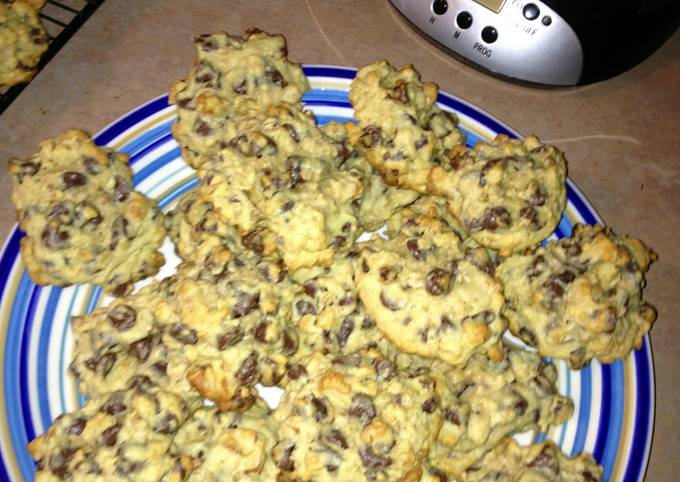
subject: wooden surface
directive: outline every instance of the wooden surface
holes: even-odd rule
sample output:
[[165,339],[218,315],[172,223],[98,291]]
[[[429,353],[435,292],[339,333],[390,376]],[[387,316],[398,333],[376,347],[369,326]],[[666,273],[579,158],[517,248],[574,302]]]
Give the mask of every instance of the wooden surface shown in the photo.
[[[139,104],[167,91],[172,81],[185,75],[193,59],[192,39],[195,34],[226,30],[237,34],[254,25],[266,31],[283,33],[287,37],[291,58],[299,62],[358,66],[384,57],[396,65],[412,62],[427,80],[437,81],[441,88],[473,103],[526,134],[533,133],[567,151],[569,173],[604,219],[618,231],[640,237],[660,254],[648,277],[647,297],[657,308],[660,316],[651,334],[656,371],[656,420],[651,460],[646,481],[655,482],[678,480],[679,469],[680,389],[675,364],[680,362],[680,331],[674,325],[680,306],[680,224],[677,213],[680,208],[680,34],[676,34],[649,59],[624,75],[595,85],[561,90],[543,90],[519,86],[491,78],[459,63],[418,36],[384,0],[302,1],[108,0],[0,118],[0,159],[33,154],[39,142],[72,126],[95,132]],[[10,180],[5,168],[0,171],[0,235],[6,236],[15,220],[9,200]]]

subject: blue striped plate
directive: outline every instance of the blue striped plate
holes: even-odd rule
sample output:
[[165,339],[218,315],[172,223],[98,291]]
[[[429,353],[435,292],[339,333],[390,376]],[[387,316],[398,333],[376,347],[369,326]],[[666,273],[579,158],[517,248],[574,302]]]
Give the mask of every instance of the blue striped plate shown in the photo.
[[[59,288],[38,286],[31,282],[19,253],[19,243],[22,233],[15,227],[6,242],[0,260],[0,372],[2,376],[0,389],[0,453],[0,480],[29,481],[34,480],[34,466],[25,445],[37,435],[44,432],[57,415],[83,404],[76,383],[66,370],[71,359],[72,339],[68,322],[71,315],[87,312],[106,302],[99,289],[88,285]],[[519,438],[524,441],[551,439],[558,443],[566,453],[591,452],[604,467],[605,480],[620,482],[638,482],[643,480],[649,456],[654,416],[654,375],[650,342],[646,337],[642,348],[621,362],[603,366],[596,362],[581,371],[570,371],[563,362],[558,363],[560,391],[574,399],[576,410],[571,420],[545,434],[524,434]],[[180,159],[180,151],[170,132],[176,109],[168,104],[167,96],[162,96],[136,109],[110,125],[96,136],[97,142],[130,154],[136,188],[156,200],[164,210],[170,209],[178,197],[197,183],[193,171]],[[356,70],[322,66],[305,66],[313,89],[303,97],[307,107],[315,113],[320,123],[353,118],[348,100],[348,88]],[[500,132],[516,138],[518,133],[475,107],[443,92],[439,99],[441,107],[457,112],[471,145],[480,139],[490,139]],[[568,236],[575,222],[602,222],[575,184],[568,181],[568,207],[553,237]],[[166,243],[164,250],[168,262],[158,277],[171,274],[177,261],[170,244]]]

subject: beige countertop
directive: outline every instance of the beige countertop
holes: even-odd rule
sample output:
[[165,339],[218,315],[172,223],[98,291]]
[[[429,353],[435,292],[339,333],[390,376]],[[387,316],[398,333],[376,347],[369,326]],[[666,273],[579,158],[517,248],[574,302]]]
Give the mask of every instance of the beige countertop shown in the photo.
[[[459,63],[415,34],[385,0],[287,1],[245,0],[107,0],[0,118],[0,159],[33,154],[39,142],[73,126],[95,132],[131,109],[167,91],[172,81],[186,75],[193,58],[192,39],[195,34],[224,30],[239,34],[252,25],[267,31],[283,33],[287,37],[291,59],[305,63],[333,64],[356,67],[383,57],[397,65],[413,62],[425,79],[437,82],[441,88],[473,103],[526,134],[533,133],[567,151],[569,173],[608,224],[620,232],[640,237],[660,254],[648,277],[647,298],[658,308],[659,318],[651,334],[656,371],[656,423],[647,482],[675,481],[679,472],[680,388],[675,363],[680,363],[680,331],[674,324],[680,310],[680,40],[678,32],[647,61],[619,77],[594,85],[562,90],[541,90],[510,84],[487,76]],[[15,220],[9,200],[10,180],[5,168],[0,171],[0,235],[6,236]]]

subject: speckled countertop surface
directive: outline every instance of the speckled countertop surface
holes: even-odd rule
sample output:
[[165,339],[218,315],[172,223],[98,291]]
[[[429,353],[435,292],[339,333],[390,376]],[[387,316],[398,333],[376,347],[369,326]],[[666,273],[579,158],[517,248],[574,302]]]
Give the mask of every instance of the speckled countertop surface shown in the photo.
[[[680,470],[680,409],[680,388],[676,364],[680,363],[680,330],[675,325],[680,312],[680,38],[678,32],[650,58],[626,74],[599,84],[564,90],[537,90],[496,80],[459,63],[415,34],[385,0],[287,1],[245,0],[107,0],[83,27],[0,118],[0,159],[33,154],[39,142],[73,126],[95,132],[131,109],[167,91],[172,81],[185,75],[193,59],[192,39],[195,34],[224,30],[239,33],[252,26],[287,36],[291,58],[302,63],[333,64],[356,67],[383,57],[397,65],[413,62],[425,79],[437,82],[441,88],[473,103],[522,132],[533,133],[567,151],[569,173],[608,224],[620,232],[640,237],[660,254],[648,277],[647,299],[658,308],[659,316],[651,335],[656,371],[656,419],[651,460],[646,480],[653,482],[675,481]],[[4,238],[13,226],[14,214],[9,201],[10,181],[5,168],[0,171],[0,233]]]

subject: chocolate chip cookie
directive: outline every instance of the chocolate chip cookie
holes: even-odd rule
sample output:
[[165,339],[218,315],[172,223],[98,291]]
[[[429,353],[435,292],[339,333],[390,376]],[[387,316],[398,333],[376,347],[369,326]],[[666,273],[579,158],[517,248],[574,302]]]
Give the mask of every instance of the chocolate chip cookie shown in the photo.
[[48,45],[48,37],[39,20],[36,9],[27,1],[13,1],[11,2],[0,2],[0,86],[10,86],[28,81],[35,75],[40,58],[47,49]]
[[459,146],[448,151],[447,160],[431,170],[428,189],[447,198],[450,211],[461,221],[472,237],[480,243],[498,251],[505,256],[537,244],[550,235],[558,224],[566,204],[566,163],[562,153],[553,147],[542,144],[535,136],[529,136],[522,140],[513,140],[503,135],[498,135],[493,142],[480,142],[472,149]]
[[387,184],[405,187],[421,192],[426,192],[429,172],[434,165],[439,162],[446,151],[465,142],[465,134],[457,128],[458,121],[455,114],[440,109],[436,104],[438,89],[435,84],[421,81],[419,73],[408,65],[397,70],[386,61],[380,61],[361,67],[351,85],[350,98],[359,126],[349,125],[348,129],[352,143],[365,153],[367,159],[382,176]]
[[74,318],[72,322],[76,344],[72,369],[81,382],[81,390],[89,396],[115,389],[125,389],[140,379],[153,379],[164,389],[178,393],[190,404],[201,397],[211,400],[222,410],[244,410],[252,404],[256,397],[255,383],[270,385],[278,383],[284,375],[288,358],[298,350],[297,335],[290,326],[290,304],[285,283],[279,279],[271,280],[267,266],[244,258],[232,257],[225,259],[215,256],[207,260],[202,267],[189,262],[179,266],[177,275],[143,288],[138,294],[117,300],[111,305],[84,316]]
[[566,457],[552,441],[528,446],[521,446],[511,438],[506,438],[477,464],[467,470],[460,479],[465,482],[541,482],[545,481],[558,482],[599,482],[603,480],[603,471],[590,454],[582,454],[572,457]]
[[277,480],[278,469],[271,458],[271,451],[275,444],[278,425],[273,420],[265,403],[259,399],[247,412],[220,412],[214,407],[204,407],[195,411],[178,431],[173,441],[173,451],[178,454],[186,469],[188,482],[239,482],[272,481]]
[[196,37],[194,44],[197,55],[194,65],[186,79],[176,82],[170,92],[170,101],[177,105],[178,117],[173,127],[173,133],[182,149],[183,158],[192,166],[197,167],[202,163],[201,155],[218,148],[221,141],[225,140],[224,131],[230,129],[230,125],[241,117],[250,117],[249,112],[257,112],[282,103],[296,104],[309,86],[301,67],[288,61],[285,39],[279,35],[271,35],[254,29],[247,32],[244,38],[232,36],[224,32]]
[[487,352],[496,360],[502,357],[499,341],[507,325],[500,313],[504,300],[500,283],[486,270],[478,266],[477,256],[466,248],[456,234],[439,219],[416,214],[407,220],[393,239],[387,240],[375,238],[362,247],[359,265],[356,271],[358,292],[367,312],[387,338],[401,351],[426,357],[442,359],[455,366],[463,366],[474,353]]
[[37,463],[36,481],[85,480],[89,481],[98,480],[122,481],[137,480],[159,480],[178,481],[183,479],[183,470],[180,459],[171,455],[170,450],[174,435],[190,413],[181,398],[174,394],[159,390],[149,381],[130,390],[105,393],[88,400],[83,407],[71,413],[62,415],[55,420],[49,430],[29,444],[29,451]]
[[132,173],[128,165],[127,156],[107,148],[98,147],[84,131],[69,130],[55,138],[42,143],[38,153],[26,160],[12,159],[9,166],[13,181],[12,201],[17,210],[19,226],[27,234],[21,241],[21,254],[31,277],[38,284],[68,285],[78,283],[93,283],[101,285],[106,291],[119,296],[131,291],[133,282],[155,274],[164,263],[164,258],[157,250],[163,242],[165,235],[163,216],[154,201],[135,191],[132,185]]
[[274,411],[274,419],[279,422],[278,441],[272,452],[275,461],[282,473],[292,479],[304,481],[349,480],[383,481],[402,480],[419,480],[423,473],[422,465],[442,421],[434,384],[427,376],[400,377],[387,361],[376,358],[372,359],[356,355],[332,360],[316,352],[301,364],[306,368],[296,379],[290,380],[280,404]]
[[650,329],[656,317],[656,310],[642,299],[643,274],[657,256],[638,239],[616,235],[611,229],[600,226],[576,225],[571,237],[549,242],[546,246],[508,258],[498,267],[497,274],[504,284],[507,303],[505,314],[509,321],[511,331],[530,345],[536,347],[542,355],[566,360],[571,368],[579,369],[595,358],[604,363],[609,363],[626,357],[632,349],[640,348],[644,336]]
[[438,437],[438,442],[430,456],[432,465],[454,476],[459,476],[499,442],[503,437],[533,429],[544,432],[551,426],[556,426],[566,421],[573,413],[573,402],[568,398],[560,395],[556,387],[557,372],[553,365],[543,361],[539,355],[510,345],[504,345],[505,358],[499,362],[495,362],[482,355],[475,355],[463,369],[452,369],[442,364],[434,365],[429,373],[439,381],[444,422]]

